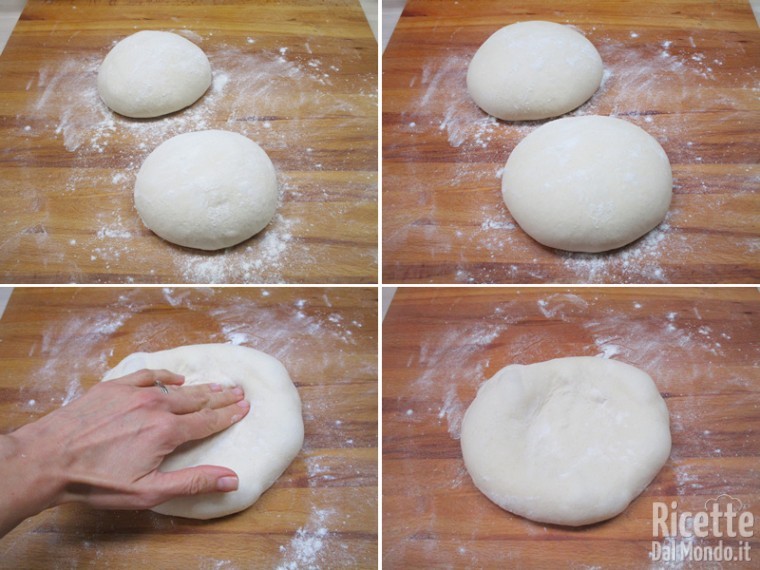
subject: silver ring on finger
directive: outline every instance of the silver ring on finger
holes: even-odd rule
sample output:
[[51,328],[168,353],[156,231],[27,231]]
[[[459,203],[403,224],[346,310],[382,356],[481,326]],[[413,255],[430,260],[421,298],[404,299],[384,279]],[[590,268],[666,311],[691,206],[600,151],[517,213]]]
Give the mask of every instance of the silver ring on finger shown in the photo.
[[157,380],[157,381],[154,382],[154,385],[161,389],[161,391],[165,394],[169,394],[169,389],[161,382]]

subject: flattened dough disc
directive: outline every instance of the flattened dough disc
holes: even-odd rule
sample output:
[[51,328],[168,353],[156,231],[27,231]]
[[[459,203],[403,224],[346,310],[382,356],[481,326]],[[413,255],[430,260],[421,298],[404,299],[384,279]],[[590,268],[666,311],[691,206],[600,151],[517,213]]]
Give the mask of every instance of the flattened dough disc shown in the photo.
[[482,385],[465,415],[462,426],[461,443],[465,464],[476,486],[492,501],[504,509],[534,521],[573,526],[585,525],[611,518],[623,511],[652,481],[669,456],[671,447],[668,410],[653,381],[645,372],[623,362],[593,357],[568,357],[527,365],[509,365]]

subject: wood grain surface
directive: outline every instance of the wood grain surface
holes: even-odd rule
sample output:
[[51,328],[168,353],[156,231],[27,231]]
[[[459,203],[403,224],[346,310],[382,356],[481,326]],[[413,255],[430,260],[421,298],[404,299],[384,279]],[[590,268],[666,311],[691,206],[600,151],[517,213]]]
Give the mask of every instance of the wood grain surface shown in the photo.
[[[383,279],[384,283],[752,283],[760,278],[760,141],[760,100],[757,95],[760,54],[760,33],[747,0],[705,1],[666,0],[550,2],[535,0],[514,3],[492,0],[449,2],[410,0],[383,56]],[[466,93],[465,75],[469,61],[479,46],[500,27],[525,20],[546,20],[574,25],[597,47],[605,65],[605,79],[594,97],[569,115],[608,115],[628,120],[649,132],[662,144],[673,166],[674,196],[668,216],[660,226],[633,244],[606,254],[576,254],[546,248],[531,239],[514,222],[501,198],[501,170],[515,145],[544,121],[513,123],[494,120],[479,109]]]
[[0,362],[4,371],[0,383],[0,433],[6,433],[63,405],[100,380],[106,371],[132,352],[161,350],[180,345],[213,342],[231,342],[260,349],[282,360],[302,396],[305,429],[305,446],[284,474],[252,507],[240,513],[216,520],[202,521],[160,515],[147,511],[97,511],[76,505],[64,505],[28,519],[0,541],[0,568],[181,568],[222,569],[267,568],[375,568],[377,564],[377,290],[357,288],[216,289],[16,288],[0,324]]
[[[760,503],[760,295],[756,288],[400,288],[383,323],[383,568],[742,568],[756,568],[760,544],[757,533]],[[607,356],[635,365],[651,374],[669,408],[673,444],[670,458],[651,484],[622,514],[608,521],[576,529],[535,523],[500,509],[476,489],[464,467],[458,438],[463,414],[475,396],[478,386],[508,364],[539,362],[560,356]],[[702,564],[650,560],[651,544],[700,547],[717,545],[717,538],[652,537],[653,501],[678,501],[678,513],[702,511],[706,501],[723,493],[733,496],[755,515],[754,537],[749,539],[753,563]],[[732,545],[738,557],[739,539],[724,539],[724,546]]]
[[[358,1],[329,0],[316,3],[305,0],[208,2],[168,1],[128,1],[46,2],[30,0],[0,60],[0,280],[7,283],[377,283],[377,46]],[[134,178],[146,156],[163,141],[184,132],[218,128],[242,133],[260,144],[272,159],[278,172],[281,200],[276,217],[263,232],[235,247],[212,253],[180,247],[161,240],[143,225],[133,205]],[[130,119],[111,113],[99,99],[95,83],[99,64],[115,42],[141,29],[172,31],[183,35],[206,51],[215,78],[209,91],[191,107],[165,117],[147,120]]]

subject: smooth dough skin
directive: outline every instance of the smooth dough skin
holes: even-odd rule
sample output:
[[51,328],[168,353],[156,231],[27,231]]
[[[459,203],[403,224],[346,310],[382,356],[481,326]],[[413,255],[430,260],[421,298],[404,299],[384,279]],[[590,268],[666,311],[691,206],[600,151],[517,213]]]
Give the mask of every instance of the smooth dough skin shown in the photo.
[[624,246],[649,232],[664,219],[672,198],[672,171],[667,155],[655,139],[639,127],[620,119],[598,116],[581,116],[555,120],[536,129],[518,144],[510,155],[503,172],[502,183],[503,199],[511,214],[523,230],[537,241],[549,247],[578,252],[601,252]]
[[210,86],[212,77],[210,64],[205,54],[198,46],[181,36],[169,32],[155,31],[140,31],[118,42],[105,58],[100,67],[97,80],[99,94],[108,107],[120,114],[135,118],[151,118],[174,112],[189,106],[202,96]]
[[534,120],[555,117],[571,111],[587,101],[600,86],[603,74],[602,60],[594,45],[581,34],[568,26],[542,21],[529,21],[513,24],[502,28],[489,37],[476,52],[469,65],[467,76],[467,88],[475,103],[488,114],[508,121]]
[[278,196],[278,189],[275,169],[266,152],[251,140],[237,133],[215,130],[208,130],[182,134],[165,141],[148,156],[137,175],[134,194],[136,208],[145,225],[162,238],[178,245],[205,250],[215,250],[232,246],[248,239],[263,229],[270,222],[276,211]]
[[603,521],[621,513],[651,482],[669,457],[671,446],[668,410],[653,381],[645,372],[622,362],[594,357],[569,357],[528,365],[509,365],[482,385],[465,415],[462,426],[461,443],[465,465],[478,489],[501,508],[537,522],[577,526]]
[[241,386],[251,406],[247,416],[225,430],[202,440],[186,443],[165,458],[159,469],[165,472],[201,465],[219,465],[235,470],[239,479],[239,489],[228,493],[215,493],[173,499],[151,509],[161,514],[200,519],[222,517],[248,508],[274,483],[290,464],[302,447],[304,432],[299,395],[283,365],[276,359],[264,353],[247,347],[223,344],[187,345],[154,353],[134,353],[123,360],[101,380],[109,381],[142,369],[165,369],[185,376],[185,385],[212,383]]

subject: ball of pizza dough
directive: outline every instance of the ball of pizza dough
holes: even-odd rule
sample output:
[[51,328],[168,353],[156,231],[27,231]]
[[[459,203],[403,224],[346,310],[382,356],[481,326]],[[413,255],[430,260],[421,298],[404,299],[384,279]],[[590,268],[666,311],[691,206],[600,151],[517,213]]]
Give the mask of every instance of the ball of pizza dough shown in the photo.
[[668,409],[655,384],[645,372],[622,362],[595,357],[568,357],[527,365],[509,365],[482,385],[464,417],[461,434],[461,444],[465,465],[478,489],[501,508],[537,522],[575,526],[590,524],[611,518],[622,512],[651,482],[669,457],[671,446]]
[[134,192],[135,205],[145,225],[162,238],[178,245],[205,250],[214,250],[229,247],[248,239],[260,231],[270,222],[276,211],[278,196],[278,187],[275,169],[266,152],[253,141],[237,133],[218,130],[209,130],[182,134],[165,141],[149,155],[138,172]]
[[159,467],[159,471],[171,471],[202,465],[218,465],[234,470],[238,476],[239,486],[236,491],[215,493],[175,498],[150,509],[161,514],[200,519],[221,517],[249,508],[278,479],[297,455],[303,444],[304,432],[300,397],[284,366],[274,357],[248,347],[224,344],[201,344],[184,346],[152,353],[132,353],[106,374],[102,381],[109,381],[143,369],[164,369],[185,376],[184,386],[207,383],[241,386],[251,409],[243,419],[224,430],[204,439],[186,443],[167,456]]
[[135,118],[147,118],[160,116],[180,110],[192,104],[204,94],[210,85],[212,77],[210,64],[204,52],[196,45],[183,37],[173,33],[160,31],[141,31],[127,37],[115,45],[102,62],[98,74],[97,82],[99,94],[108,107],[122,115]]
[[503,199],[511,214],[523,230],[537,241],[549,247],[578,252],[600,252],[624,246],[650,231],[664,219],[672,197],[672,171],[667,155],[657,141],[642,129],[624,120],[599,116],[581,116],[560,119],[545,124],[528,135],[513,150],[503,171],[502,184]]
[[602,59],[593,44],[582,35],[569,26],[543,21],[528,21],[513,24],[498,30],[481,45],[470,62],[467,75],[467,88],[475,103],[487,113],[501,119],[512,121],[544,119],[561,115],[574,109],[590,98],[600,85],[603,73]]

